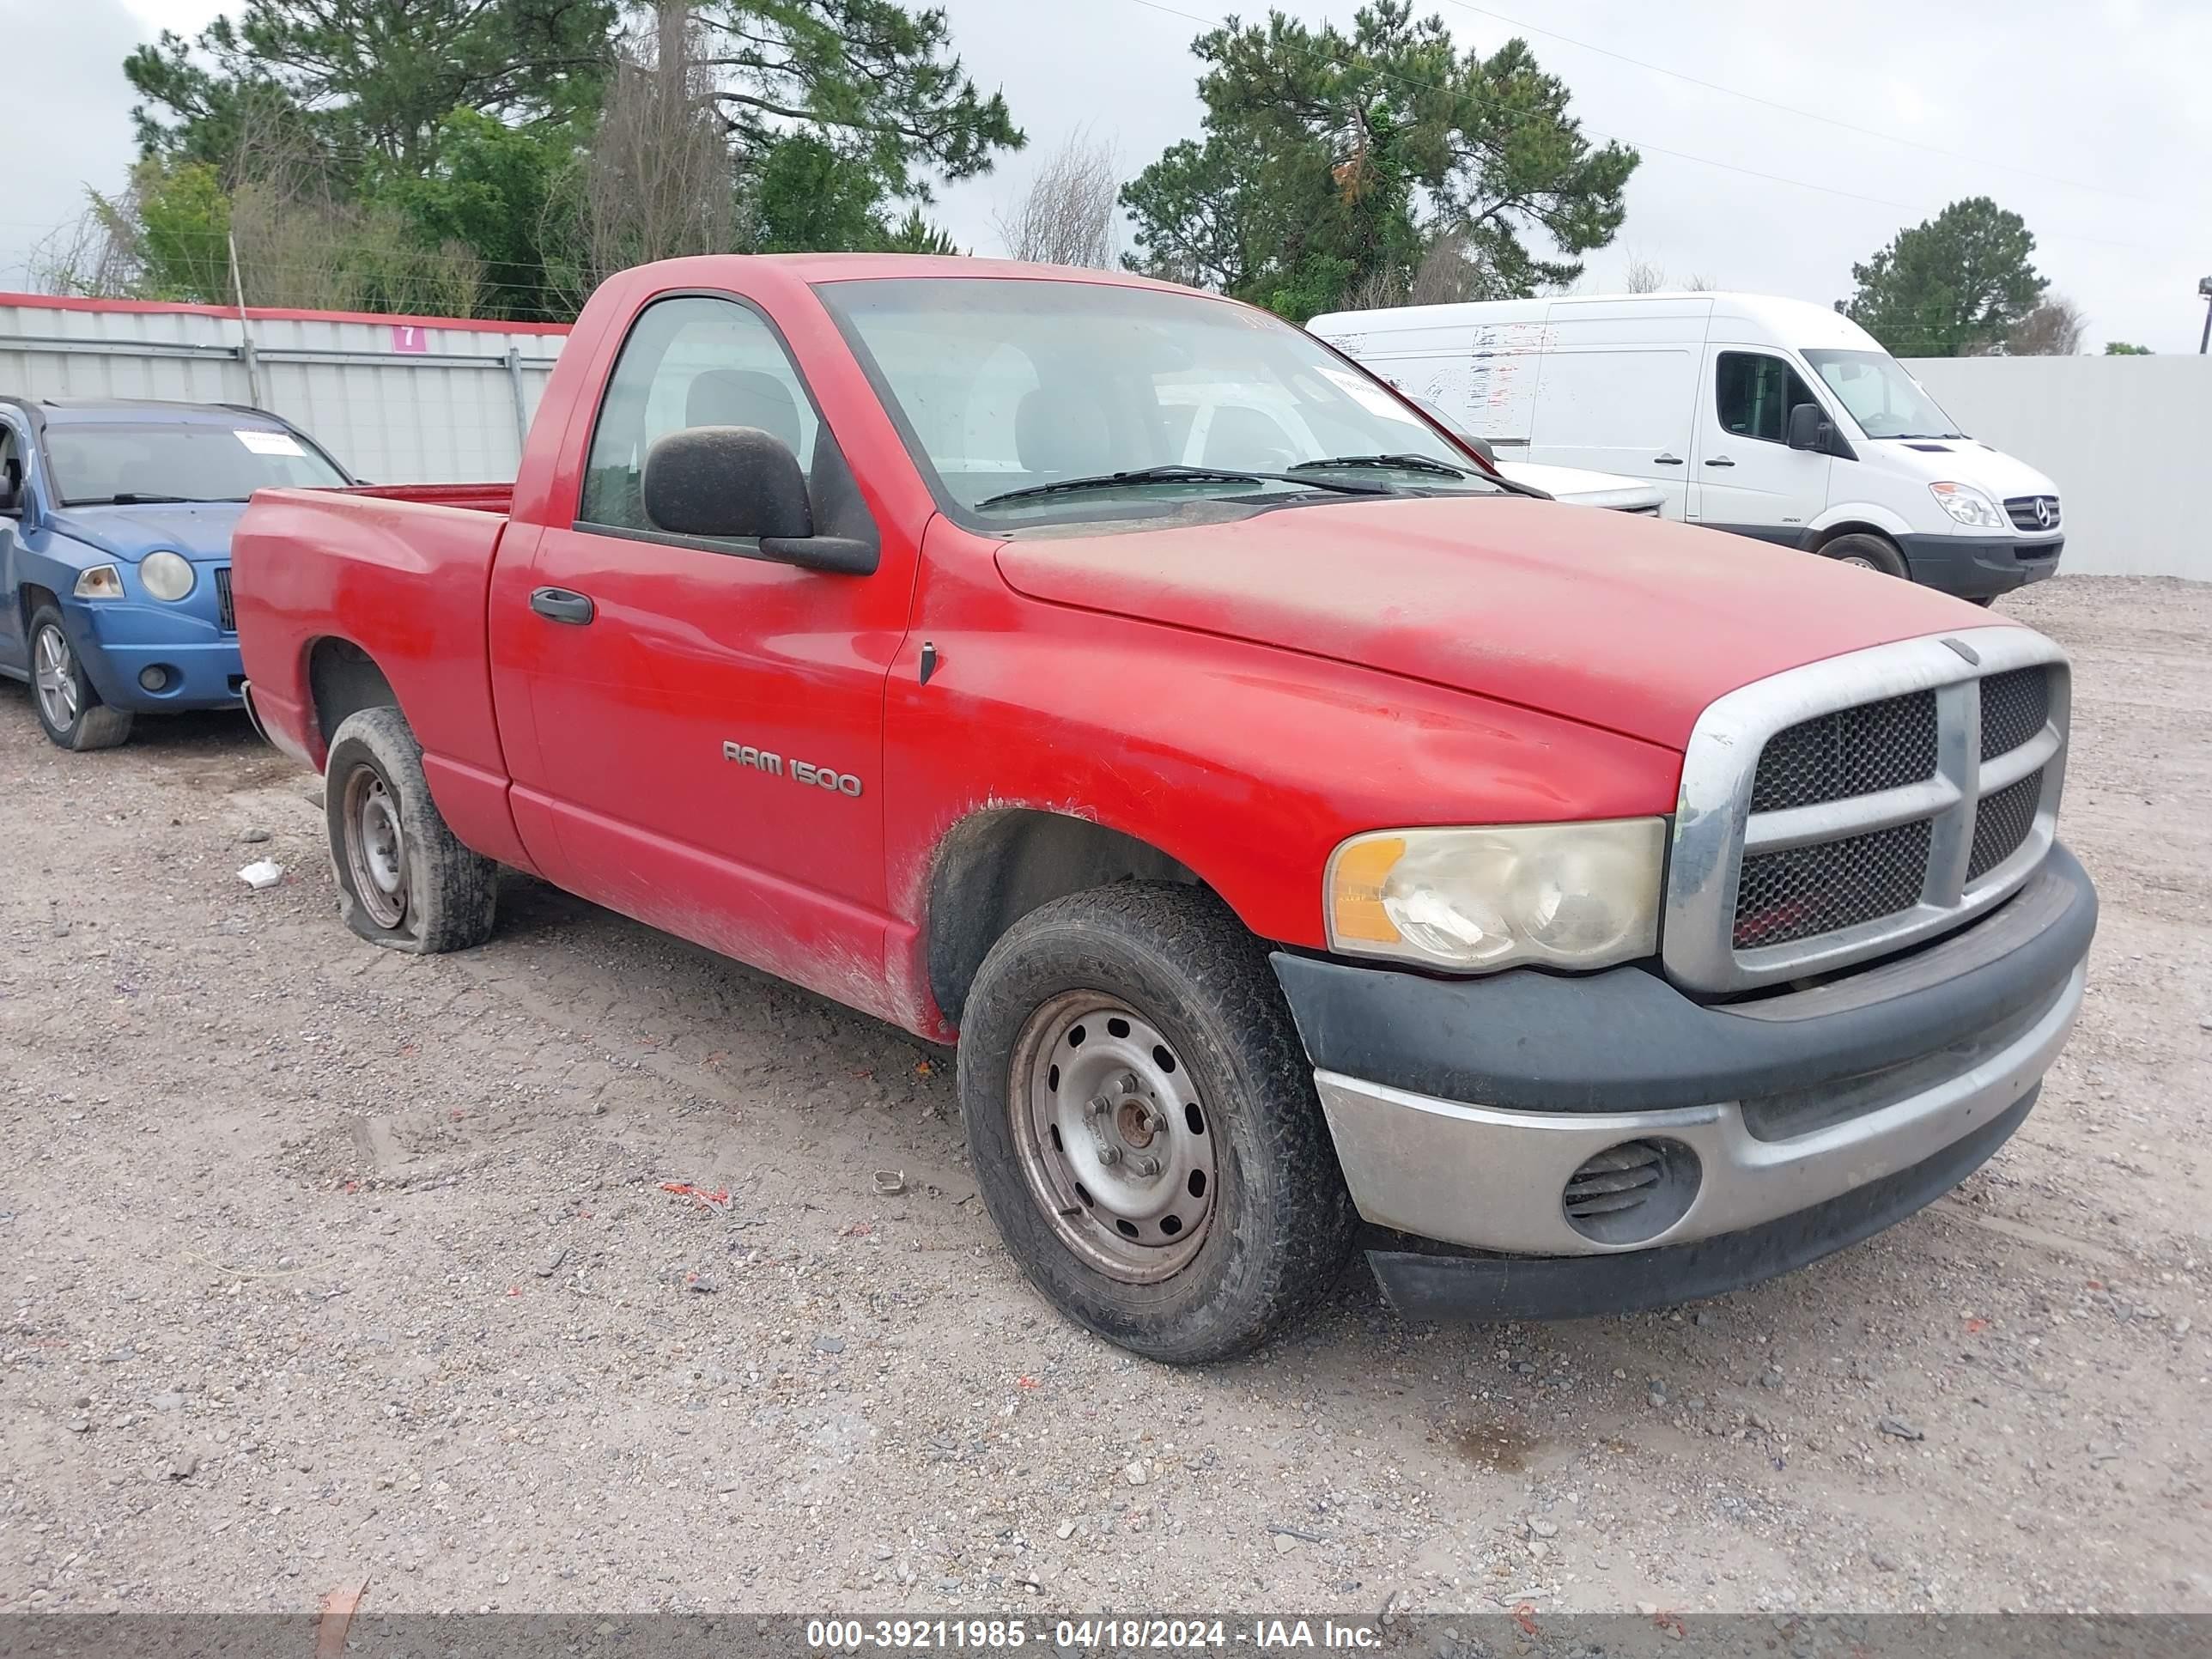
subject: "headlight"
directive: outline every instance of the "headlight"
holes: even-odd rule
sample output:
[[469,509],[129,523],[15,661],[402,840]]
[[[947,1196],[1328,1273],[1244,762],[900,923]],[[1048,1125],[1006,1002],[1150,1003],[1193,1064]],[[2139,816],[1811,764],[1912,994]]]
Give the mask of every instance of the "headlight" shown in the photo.
[[177,553],[163,550],[148,555],[139,564],[141,583],[155,599],[170,602],[181,600],[191,592],[197,578],[191,564]]
[[125,592],[118,568],[112,563],[88,568],[78,576],[72,592],[76,598],[101,599],[123,598]]
[[1483,828],[1420,829],[1364,834],[1342,843],[1332,856],[1326,878],[1327,932],[1331,949],[1460,971],[1488,971],[1525,962],[1591,969],[1650,955],[1657,949],[1665,821],[1655,817],[1577,823]]
[[1946,513],[1960,524],[1977,527],[2004,528],[2008,523],[1988,496],[1971,487],[1952,482],[1932,483],[1929,488]]

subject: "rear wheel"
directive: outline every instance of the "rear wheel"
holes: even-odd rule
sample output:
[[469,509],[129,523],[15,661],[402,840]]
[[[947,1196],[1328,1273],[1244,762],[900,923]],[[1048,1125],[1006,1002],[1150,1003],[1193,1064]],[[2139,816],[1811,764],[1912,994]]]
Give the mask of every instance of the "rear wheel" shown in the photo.
[[1892,543],[1880,536],[1866,533],[1852,533],[1836,538],[1820,546],[1820,554],[1839,562],[1874,570],[1899,578],[1909,580],[1909,572],[1900,550]]
[[41,727],[52,743],[67,750],[82,751],[117,746],[126,741],[132,726],[132,713],[102,703],[70,642],[58,607],[43,604],[32,613],[29,632],[33,702]]
[[347,717],[332,738],[325,775],[326,818],[342,915],[354,932],[380,945],[426,955],[470,948],[489,939],[494,921],[497,865],[459,843],[440,815],[423,775],[421,747],[398,709],[377,707]]
[[994,1220],[1024,1272],[1064,1314],[1107,1339],[1145,1356],[1176,1363],[1218,1359],[1249,1350],[1310,1305],[1334,1281],[1350,1250],[1355,1219],[1302,1049],[1261,947],[1218,899],[1196,889],[1163,884],[1126,884],[1061,898],[1020,920],[987,956],[964,1008],[959,1055],[962,1103],[979,1184]]

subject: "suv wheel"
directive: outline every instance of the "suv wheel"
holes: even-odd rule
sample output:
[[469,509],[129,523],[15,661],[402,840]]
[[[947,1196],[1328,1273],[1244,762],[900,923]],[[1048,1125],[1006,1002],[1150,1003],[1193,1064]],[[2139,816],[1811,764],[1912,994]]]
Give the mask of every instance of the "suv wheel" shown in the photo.
[[51,741],[62,748],[81,751],[118,746],[128,738],[132,725],[132,714],[102,703],[70,644],[58,608],[49,604],[39,606],[32,614],[29,627],[33,700],[40,724]]

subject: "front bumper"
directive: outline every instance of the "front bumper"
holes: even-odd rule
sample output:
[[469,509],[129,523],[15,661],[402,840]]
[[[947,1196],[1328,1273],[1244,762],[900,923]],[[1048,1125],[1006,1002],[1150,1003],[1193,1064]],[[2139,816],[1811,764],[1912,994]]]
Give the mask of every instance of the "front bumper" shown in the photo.
[[2023,538],[1907,534],[1898,538],[1913,581],[1968,599],[1991,599],[2056,574],[2064,542],[2063,535]]
[[[241,655],[236,635],[182,607],[118,600],[70,600],[62,605],[64,623],[77,656],[103,703],[137,712],[238,708],[244,678]],[[166,683],[159,691],[146,690],[139,677],[151,665],[164,669]]]
[[[1988,1156],[2024,1114],[2078,1014],[2097,902],[2087,878],[2063,848],[2054,848],[2041,871],[2008,902],[1973,926],[1907,957],[1805,990],[1729,1006],[1699,1005],[1640,968],[1572,978],[1527,970],[1455,982],[1279,953],[1273,960],[1308,1050],[1348,1188],[1368,1222],[1428,1245],[1376,1253],[1385,1285],[1433,1312],[1448,1281],[1463,1310],[1488,1316],[1574,1316],[1711,1293],[1800,1266],[1924,1206]],[[1662,1177],[1632,1206],[1599,1217],[1570,1215],[1564,1189],[1589,1159],[1627,1142],[1661,1149]]]

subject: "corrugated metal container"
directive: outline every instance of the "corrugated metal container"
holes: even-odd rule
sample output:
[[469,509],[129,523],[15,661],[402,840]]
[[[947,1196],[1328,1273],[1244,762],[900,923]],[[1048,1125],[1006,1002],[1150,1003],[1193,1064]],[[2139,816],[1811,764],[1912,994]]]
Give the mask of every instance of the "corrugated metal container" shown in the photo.
[[213,307],[0,294],[0,393],[33,398],[137,398],[257,404],[303,427],[359,477],[376,482],[441,483],[512,479],[518,466],[523,435],[567,331],[566,326],[248,307],[243,326],[236,312]]

